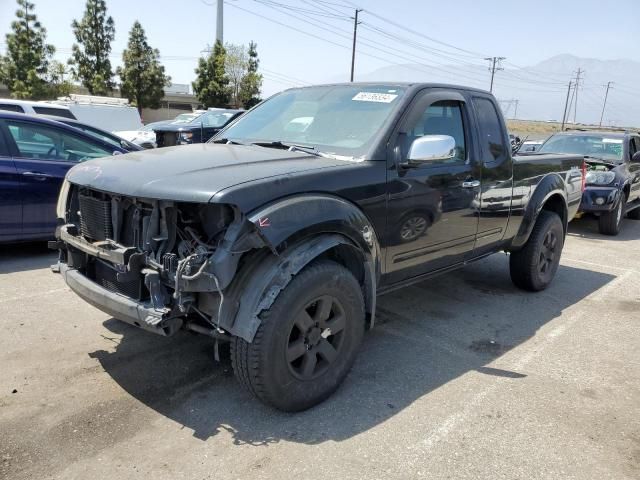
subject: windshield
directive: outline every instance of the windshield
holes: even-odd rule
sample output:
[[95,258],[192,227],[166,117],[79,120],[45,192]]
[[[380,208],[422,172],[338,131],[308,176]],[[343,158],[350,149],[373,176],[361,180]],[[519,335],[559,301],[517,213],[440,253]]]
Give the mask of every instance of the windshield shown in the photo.
[[554,135],[542,145],[538,151],[541,153],[564,153],[595,157],[602,159],[619,163],[623,160],[623,138],[608,137],[605,135]]
[[228,112],[207,112],[193,121],[199,124],[201,122],[204,127],[221,127],[225,125],[231,118],[236,113],[226,111]]
[[200,115],[200,113],[184,113],[186,114],[181,114],[174,118],[171,122],[174,123],[189,123]]
[[217,136],[242,143],[265,142],[277,142],[314,147],[322,153],[355,157],[360,157],[366,154],[376,135],[385,123],[405,92],[404,88],[393,86],[338,85],[302,88],[285,91],[264,102],[243,116],[232,125]]

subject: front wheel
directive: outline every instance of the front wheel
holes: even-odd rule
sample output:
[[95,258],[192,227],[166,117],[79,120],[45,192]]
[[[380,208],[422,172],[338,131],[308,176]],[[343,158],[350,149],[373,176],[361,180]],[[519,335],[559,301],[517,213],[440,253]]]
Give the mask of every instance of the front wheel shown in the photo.
[[603,213],[599,218],[599,231],[601,234],[614,236],[619,234],[623,216],[626,203],[626,196],[622,194],[616,206],[611,212]]
[[541,291],[548,287],[557,272],[564,241],[564,231],[562,221],[556,213],[543,210],[539,215],[528,241],[523,248],[510,254],[510,272],[513,283],[519,288],[530,291]]
[[237,378],[252,393],[264,402],[284,411],[301,411],[316,405],[330,396],[344,380],[354,361],[363,336],[365,324],[364,302],[361,287],[349,270],[332,261],[321,261],[310,265],[297,274],[275,300],[271,308],[261,313],[261,323],[251,344],[240,338],[233,339],[231,354],[233,367]]

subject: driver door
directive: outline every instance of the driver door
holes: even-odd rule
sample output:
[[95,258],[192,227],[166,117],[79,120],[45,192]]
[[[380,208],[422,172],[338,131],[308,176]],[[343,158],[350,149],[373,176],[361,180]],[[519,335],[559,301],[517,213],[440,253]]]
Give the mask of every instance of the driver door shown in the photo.
[[[457,92],[440,91],[434,92],[427,90],[415,103],[400,129],[394,148],[395,164],[389,174],[388,216],[386,242],[386,257],[388,278],[393,282],[435,271],[463,262],[469,258],[473,251],[478,225],[477,206],[481,183],[479,171],[472,146],[468,107],[465,98]],[[427,162],[411,165],[407,158],[412,142],[424,135],[447,135],[455,139],[455,156],[448,160]]]
[[53,235],[56,223],[55,209],[60,188],[67,171],[82,158],[84,153],[91,152],[91,156],[109,156],[112,152],[80,137],[65,131],[42,123],[22,121],[5,120],[9,141],[13,141],[12,154],[20,184],[20,194],[22,205],[22,233],[24,238],[40,238]]

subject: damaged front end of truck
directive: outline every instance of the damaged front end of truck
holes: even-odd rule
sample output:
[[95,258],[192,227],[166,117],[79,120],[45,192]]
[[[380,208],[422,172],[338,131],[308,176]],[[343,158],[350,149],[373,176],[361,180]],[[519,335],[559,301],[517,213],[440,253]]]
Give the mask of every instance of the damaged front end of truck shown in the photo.
[[182,327],[213,335],[226,333],[219,327],[224,290],[232,282],[244,253],[268,246],[258,228],[234,206],[209,203],[193,203],[132,197],[109,193],[65,182],[58,206],[59,224],[52,247],[61,251],[57,267],[71,289],[88,302],[114,317],[146,330],[163,335],[171,335]]

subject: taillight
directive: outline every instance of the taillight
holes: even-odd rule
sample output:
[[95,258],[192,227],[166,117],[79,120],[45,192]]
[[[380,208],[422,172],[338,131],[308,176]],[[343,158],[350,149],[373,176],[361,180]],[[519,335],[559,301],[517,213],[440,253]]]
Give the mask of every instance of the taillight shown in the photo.
[[586,188],[586,181],[587,169],[587,165],[586,161],[583,160],[582,167],[582,181],[581,188],[582,192],[584,192]]

